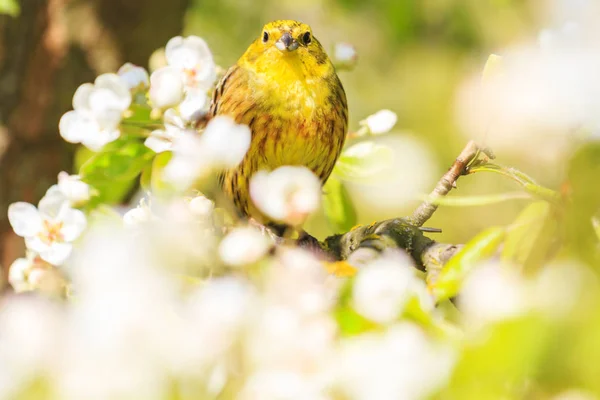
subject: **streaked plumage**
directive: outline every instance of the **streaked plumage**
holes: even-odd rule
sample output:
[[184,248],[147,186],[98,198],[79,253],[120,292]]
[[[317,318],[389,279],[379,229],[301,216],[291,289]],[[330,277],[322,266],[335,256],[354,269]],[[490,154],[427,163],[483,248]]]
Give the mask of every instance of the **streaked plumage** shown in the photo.
[[342,149],[346,135],[348,115],[345,92],[332,64],[318,40],[313,37],[309,26],[295,21],[283,20],[269,23],[234,66],[229,69],[217,87],[209,115],[227,115],[233,117],[237,123],[247,124],[252,132],[251,147],[239,167],[224,172],[221,178],[222,188],[242,214],[251,216],[262,222],[268,222],[251,203],[249,193],[249,179],[257,171],[263,169],[272,170],[283,165],[303,165],[314,171],[324,184],[327,180]]

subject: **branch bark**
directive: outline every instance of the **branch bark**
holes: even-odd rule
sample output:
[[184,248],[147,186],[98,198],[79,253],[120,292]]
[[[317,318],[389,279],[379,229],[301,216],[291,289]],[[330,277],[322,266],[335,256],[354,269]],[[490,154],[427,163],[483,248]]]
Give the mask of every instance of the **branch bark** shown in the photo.
[[494,158],[493,154],[487,149],[482,149],[471,140],[461,152],[449,170],[444,174],[428,197],[414,212],[409,218],[396,218],[378,222],[365,226],[360,226],[344,234],[330,236],[319,244],[322,250],[335,260],[347,260],[351,265],[359,266],[373,259],[381,252],[386,249],[393,248],[403,249],[413,258],[418,268],[424,271],[437,271],[457,252],[461,249],[461,245],[439,243],[425,236],[421,227],[425,222],[431,218],[437,208],[436,200],[447,195],[454,188],[459,177],[467,173],[469,165],[477,161],[481,154],[489,158]]

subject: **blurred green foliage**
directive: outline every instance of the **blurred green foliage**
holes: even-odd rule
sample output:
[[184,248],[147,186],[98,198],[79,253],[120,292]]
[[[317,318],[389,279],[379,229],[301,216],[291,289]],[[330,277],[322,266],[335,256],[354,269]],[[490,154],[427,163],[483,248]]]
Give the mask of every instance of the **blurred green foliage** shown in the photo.
[[17,0],[0,0],[0,15],[2,14],[6,14],[11,16],[14,17],[18,16],[20,12],[20,6]]

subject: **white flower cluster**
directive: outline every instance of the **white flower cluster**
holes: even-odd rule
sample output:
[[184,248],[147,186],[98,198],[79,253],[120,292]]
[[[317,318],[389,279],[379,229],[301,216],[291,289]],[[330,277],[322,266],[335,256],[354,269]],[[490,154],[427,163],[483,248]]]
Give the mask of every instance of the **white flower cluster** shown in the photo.
[[74,207],[87,202],[91,196],[93,190],[76,175],[69,175],[65,172],[61,172],[58,176],[58,184],[50,187],[37,206],[24,202],[18,202],[10,205],[8,211],[8,217],[15,233],[25,239],[25,243],[29,252],[27,257],[16,260],[10,268],[9,279],[14,288],[18,291],[26,290],[35,288],[30,272],[37,269],[41,270],[63,265],[71,254],[74,242],[81,236],[87,225],[87,219],[84,213]]
[[100,149],[106,144],[115,140],[121,135],[119,126],[124,112],[130,107],[132,96],[127,83],[115,74],[103,74],[98,77],[93,84],[87,83],[80,86],[73,97],[73,109],[62,116],[59,125],[60,134],[67,142],[76,143],[81,143],[92,150],[96,151]]
[[[329,393],[339,392],[352,399],[394,398],[418,399],[432,393],[447,380],[454,363],[452,345],[434,338],[414,323],[389,321],[390,331],[341,338],[333,311],[338,300],[340,284],[330,281],[321,262],[303,250],[283,247],[263,266],[261,278],[253,282],[242,275],[214,278],[192,286],[183,297],[174,275],[164,270],[162,252],[179,239],[155,242],[152,235],[176,223],[167,222],[133,233],[127,228],[97,229],[87,234],[80,250],[71,262],[77,301],[62,310],[40,298],[8,298],[0,312],[0,340],[9,351],[0,352],[0,363],[11,375],[6,384],[0,385],[0,398],[6,398],[17,391],[24,393],[36,377],[45,377],[44,396],[60,398],[166,398],[173,383],[192,398],[199,396],[214,397],[223,394],[241,399],[274,398],[330,399]],[[383,308],[399,302],[387,294],[377,295],[378,286],[385,292],[386,280],[404,281],[398,287],[401,294],[413,291],[414,281],[397,276],[397,272],[410,267],[402,257],[388,257],[372,267],[385,272],[357,278],[369,281],[374,299],[382,299]],[[262,245],[253,232],[237,230],[220,243],[223,250],[235,244],[254,255]],[[353,295],[358,305],[372,300],[364,298],[364,289],[356,289],[362,293]]]
[[566,21],[561,15],[553,29],[543,29],[537,37],[528,38],[501,51],[503,61],[498,71],[491,76],[472,76],[463,85],[458,94],[458,116],[466,136],[485,142],[497,151],[507,151],[550,163],[555,163],[557,158],[568,152],[579,139],[591,138],[596,139],[600,124],[600,119],[596,111],[600,106],[600,80],[596,71],[600,68],[600,31],[595,21],[588,16],[597,14],[600,9],[596,1],[564,2],[573,18]]
[[250,146],[251,136],[250,129],[245,125],[238,125],[228,116],[218,116],[211,120],[201,135],[189,131],[181,132],[174,137],[172,141],[173,157],[164,170],[164,178],[181,188],[186,188],[193,184],[195,180],[213,171],[237,166],[242,160]]
[[209,103],[207,96],[207,92],[212,89],[216,80],[216,67],[211,53],[205,41],[197,36],[190,36],[186,38],[178,36],[168,42],[165,49],[165,56],[168,65],[157,70],[150,77],[151,82],[149,95],[152,106],[162,109],[178,106],[180,115],[187,121],[192,121],[198,118],[205,110]]

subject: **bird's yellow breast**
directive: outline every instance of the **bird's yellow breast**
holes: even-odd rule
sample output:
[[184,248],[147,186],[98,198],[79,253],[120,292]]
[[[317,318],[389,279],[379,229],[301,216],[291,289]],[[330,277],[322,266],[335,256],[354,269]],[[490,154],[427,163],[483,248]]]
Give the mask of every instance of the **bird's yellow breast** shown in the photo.
[[284,165],[299,165],[309,167],[324,183],[331,172],[343,146],[347,124],[347,105],[343,88],[330,61],[319,46],[316,56],[304,47],[290,54],[282,53],[274,47],[264,49],[257,40],[224,77],[216,91],[212,110],[214,114],[231,116],[239,123],[248,125],[252,133],[251,145],[245,157],[239,166],[225,172],[223,176],[223,188],[242,212],[261,219],[249,200],[249,180],[254,173],[260,170],[271,170]]
[[330,100],[334,97],[330,83],[324,78],[306,77],[289,67],[281,69],[274,75],[256,73],[256,78],[248,81],[258,115],[258,119],[242,121],[251,124],[253,138],[249,154],[255,152],[261,156],[246,158],[245,163],[249,163],[252,171],[263,169],[272,169],[284,165],[303,165],[309,167],[324,179],[328,176],[323,170],[328,167],[326,160],[332,157],[337,158],[337,153],[341,150],[339,141],[335,140],[335,135],[342,135],[346,125],[333,110],[337,105]]

